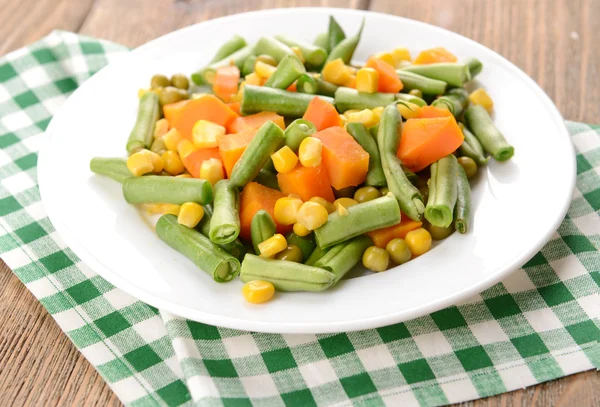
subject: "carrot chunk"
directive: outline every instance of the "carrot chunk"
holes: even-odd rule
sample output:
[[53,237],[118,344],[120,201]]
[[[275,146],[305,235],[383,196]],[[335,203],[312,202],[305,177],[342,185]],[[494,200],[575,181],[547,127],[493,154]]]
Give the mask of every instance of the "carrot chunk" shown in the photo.
[[420,108],[418,113],[417,118],[431,118],[448,117],[453,115],[448,109],[441,109],[431,105],[429,106],[425,106]]
[[285,130],[285,126],[284,117],[272,112],[265,111],[247,116],[239,117],[231,121],[227,127],[228,133],[238,133],[243,131],[256,129],[262,126],[266,121],[272,121],[283,130]]
[[195,150],[184,157],[181,157],[185,168],[194,178],[199,178],[200,170],[203,161],[207,160],[211,158],[221,159],[218,148],[203,148]]
[[378,92],[397,93],[404,87],[393,66],[383,60],[372,57],[370,57],[365,66],[376,70],[379,73]]
[[285,173],[278,173],[277,177],[279,186],[281,190],[285,195],[294,194],[299,196],[303,201],[307,201],[314,197],[320,197],[330,202],[335,200],[327,173],[322,165],[315,167],[304,167],[299,163],[292,171]]
[[416,58],[413,63],[418,65],[419,64],[427,64],[445,62],[452,62],[452,63],[457,61],[457,57],[442,47],[438,47],[422,51]]
[[404,239],[407,233],[422,226],[422,222],[412,220],[402,213],[402,219],[400,223],[386,228],[379,229],[366,233],[373,241],[375,246],[382,248],[385,248],[390,241],[395,238],[400,238]]
[[219,67],[216,71],[213,86],[214,93],[222,100],[226,102],[230,101],[232,96],[238,92],[238,85],[240,77],[240,71],[238,67],[234,65],[228,66]]
[[317,131],[320,131],[330,127],[338,127],[342,125],[342,121],[339,114],[334,106],[318,97],[314,97],[309,104],[307,109],[304,114],[303,119],[310,121],[316,126]]
[[[275,202],[279,199],[286,196],[284,193],[264,186],[255,182],[250,182],[243,188],[240,198],[240,219],[241,227],[240,236],[247,239],[250,239],[250,228],[252,219],[257,212],[262,209],[267,211],[275,222],[274,211]],[[292,228],[291,224],[286,226],[277,224],[277,232],[283,234],[288,233]]]
[[252,129],[234,134],[228,134],[216,137],[219,148],[220,158],[225,168],[228,177],[230,177],[234,166],[243,153],[250,142],[253,138],[257,131],[257,129]]

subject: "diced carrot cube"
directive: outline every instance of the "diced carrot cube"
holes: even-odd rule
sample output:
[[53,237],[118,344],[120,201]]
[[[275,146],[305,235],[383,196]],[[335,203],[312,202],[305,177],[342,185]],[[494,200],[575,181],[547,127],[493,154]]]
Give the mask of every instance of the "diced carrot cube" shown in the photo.
[[285,195],[294,194],[299,196],[303,201],[307,201],[314,197],[320,197],[330,202],[335,200],[327,173],[323,165],[315,167],[305,167],[299,163],[292,171],[285,173],[278,173],[277,178],[281,190]]
[[[274,209],[275,203],[278,199],[286,196],[284,193],[264,186],[255,182],[250,182],[243,188],[240,198],[240,219],[241,227],[240,236],[247,239],[250,239],[250,228],[252,219],[257,212],[262,209],[267,211],[275,222]],[[277,224],[277,232],[283,234],[290,232],[293,226],[289,225],[285,226]]]

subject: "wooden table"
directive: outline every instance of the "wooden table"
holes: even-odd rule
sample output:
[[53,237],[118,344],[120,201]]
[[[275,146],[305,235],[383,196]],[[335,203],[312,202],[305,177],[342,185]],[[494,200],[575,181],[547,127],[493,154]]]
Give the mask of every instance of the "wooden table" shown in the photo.
[[[354,0],[350,1],[270,0],[0,0],[0,55],[40,39],[54,29],[68,30],[110,40],[133,47],[176,29],[209,19],[245,11],[278,7],[309,6],[349,7],[389,13],[423,21],[452,30],[482,43],[509,59],[537,81],[554,101],[566,119],[600,124],[600,93],[598,89],[600,74],[600,54],[596,48],[600,27],[600,0]],[[121,406],[120,402],[93,368],[75,348],[36,299],[29,293],[4,263],[0,261],[0,382],[0,406]],[[463,404],[470,406],[597,406],[600,399],[600,375],[593,371],[578,374],[525,389]]]

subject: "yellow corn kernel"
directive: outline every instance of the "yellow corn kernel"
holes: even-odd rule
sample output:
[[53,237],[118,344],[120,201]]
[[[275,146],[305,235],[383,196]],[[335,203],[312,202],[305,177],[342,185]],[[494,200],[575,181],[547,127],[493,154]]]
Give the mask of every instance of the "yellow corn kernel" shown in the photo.
[[380,119],[383,112],[385,108],[383,107],[377,107],[371,110],[375,115],[377,119],[377,121],[378,123]]
[[179,215],[181,207],[181,205],[171,204],[163,204],[161,205],[162,213],[165,214],[171,214],[177,216]]
[[260,304],[269,301],[274,295],[275,289],[272,283],[266,281],[260,280],[255,280],[247,282],[242,289],[242,293],[244,297],[249,303],[256,304]]
[[156,122],[154,132],[154,138],[160,138],[164,136],[169,130],[169,123],[164,117]]
[[254,69],[256,74],[262,78],[267,79],[275,72],[276,68],[276,67],[273,66],[259,60],[258,59],[255,63]]
[[178,175],[175,177],[180,178],[193,178],[191,174],[187,173],[183,173],[183,174]]
[[163,137],[163,139],[165,143],[167,150],[173,151],[177,151],[177,147],[180,141],[184,139],[184,138],[175,128],[171,128]]
[[257,245],[260,253],[260,257],[273,257],[273,256],[287,248],[287,242],[284,236],[280,234],[276,234]]
[[163,204],[142,204],[142,208],[145,210],[148,215],[163,214]]
[[177,152],[173,151],[167,151],[162,154],[161,158],[162,158],[164,165],[164,170],[172,175],[178,175],[184,172],[185,168]]
[[253,73],[246,75],[245,80],[246,84],[249,85],[260,86],[262,82],[261,78],[257,73],[253,72]]
[[297,215],[298,211],[302,205],[302,200],[298,198],[292,197],[282,197],[277,200],[274,206],[274,214],[275,220],[278,224],[285,225],[291,225],[297,222]]
[[323,79],[329,82],[339,85],[344,85],[347,81],[351,79],[352,74],[348,70],[342,59],[338,58],[325,64],[325,65],[321,73]]
[[316,167],[320,165],[322,160],[322,144],[321,140],[313,137],[306,137],[300,144],[298,152],[299,159],[302,165],[306,167]]
[[308,201],[303,204],[298,211],[297,216],[297,222],[304,226],[309,230],[314,230],[326,223],[328,218],[328,212],[325,207],[317,203]]
[[186,139],[182,139],[179,143],[177,147],[177,151],[181,159],[185,158],[190,154],[199,149],[198,148],[197,146],[196,146],[190,141]]
[[347,65],[346,68],[350,75],[356,75],[359,69],[355,67]]
[[407,233],[405,237],[406,244],[407,244],[413,256],[418,256],[428,251],[431,247],[432,242],[432,238],[430,234],[426,229],[422,228],[418,228]]
[[327,210],[328,214],[335,212],[335,208],[333,204],[321,197],[314,197],[309,200],[310,202],[314,202],[323,206]]
[[262,54],[257,56],[256,61],[260,61],[266,64],[276,67],[278,63],[277,62],[272,56],[266,54]]
[[213,157],[202,162],[199,173],[199,178],[209,181],[213,185],[219,181],[225,178],[222,161]]
[[238,90],[236,94],[232,95],[230,101],[233,102],[241,102],[243,98],[244,87],[245,87],[247,82],[245,80],[241,82],[238,88]]
[[349,208],[350,207],[358,204],[358,202],[352,198],[344,197],[335,200],[333,204],[336,207],[341,205],[345,208]]
[[348,121],[347,117],[342,114],[339,115],[341,122],[340,128],[341,127],[345,129],[347,129],[346,128]]
[[474,104],[482,105],[490,114],[492,112],[494,103],[491,98],[483,88],[479,88],[471,93],[469,96],[469,100]]
[[291,48],[298,58],[303,64],[307,61],[306,60],[300,48],[296,46],[292,46]]
[[152,151],[145,149],[141,150],[141,152],[146,155],[149,159],[153,167],[152,173],[159,174],[163,171],[164,164],[162,158],[156,153]]
[[356,122],[364,124],[367,128],[376,125],[379,121],[377,115],[372,111],[368,109],[364,109],[364,110],[346,115],[348,122]]
[[200,221],[204,215],[204,211],[203,207],[199,204],[195,202],[185,202],[181,207],[178,216],[177,220],[179,224],[186,226],[189,228],[194,228]]
[[293,227],[293,231],[296,235],[301,237],[306,236],[312,232],[300,223],[295,223]]
[[417,117],[419,114],[420,108],[418,105],[408,102],[404,102],[402,103],[398,103],[397,106],[398,111],[399,111],[403,118],[408,119]]
[[274,166],[277,172],[281,173],[285,173],[289,172],[295,168],[298,161],[298,157],[290,147],[285,146],[280,149],[271,155],[271,157]]
[[126,165],[130,172],[135,176],[141,176],[148,173],[152,172],[154,167],[149,156],[141,151],[139,151],[129,156],[127,160]]
[[378,91],[379,77],[379,72],[372,68],[366,67],[357,71],[356,78],[356,90],[360,92],[370,93],[374,93]]
[[293,198],[297,199],[302,200],[302,199],[299,195],[294,193],[291,193],[287,195],[289,198]]
[[383,61],[386,62],[392,66],[395,66],[395,60],[391,52],[379,52],[374,55],[375,58]]
[[349,214],[348,211],[343,205],[337,204],[336,206],[335,204],[336,212],[339,216],[346,216]]
[[199,148],[214,148],[218,146],[217,137],[225,135],[226,131],[224,127],[209,121],[205,120],[198,120],[194,125],[192,132],[193,144]]
[[409,50],[406,48],[397,48],[392,51],[391,52],[394,62],[394,66],[397,67],[403,61],[411,61],[412,59]]
[[347,116],[351,114],[360,112],[362,110],[356,109],[350,109],[346,110],[343,114],[344,117],[345,115],[347,119]]

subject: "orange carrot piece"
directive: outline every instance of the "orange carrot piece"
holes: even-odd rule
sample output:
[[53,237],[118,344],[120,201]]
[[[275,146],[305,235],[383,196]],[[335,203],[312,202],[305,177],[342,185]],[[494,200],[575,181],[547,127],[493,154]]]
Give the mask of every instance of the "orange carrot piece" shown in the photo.
[[356,75],[351,75],[350,77],[344,84],[345,87],[356,89]]
[[457,62],[457,57],[442,47],[438,47],[422,51],[416,58],[413,63],[418,65],[419,64],[427,64],[445,62]]
[[250,142],[253,138],[257,131],[257,129],[252,129],[234,134],[229,134],[217,136],[217,141],[219,148],[220,158],[225,168],[228,177],[230,177],[234,166],[243,153]]
[[312,136],[321,140],[323,145],[322,152],[323,165],[327,172],[332,186],[337,190],[351,186],[356,186],[364,182],[369,166],[369,154],[341,127],[331,127],[318,132]]
[[285,126],[284,117],[273,112],[265,111],[251,115],[239,117],[230,122],[226,129],[230,133],[237,133],[248,130],[256,129],[260,127],[269,120],[272,121],[283,130],[285,130]]
[[402,213],[402,219],[400,223],[386,228],[379,229],[365,233],[372,238],[374,245],[384,249],[391,239],[398,238],[404,239],[407,233],[422,226],[422,222],[412,220]]
[[203,161],[211,158],[215,158],[221,160],[218,148],[202,148],[194,151],[181,159],[187,171],[195,178],[199,178],[200,170]]
[[[250,229],[252,219],[257,212],[262,209],[267,211],[275,222],[274,211],[275,203],[278,199],[287,196],[283,193],[254,182],[249,182],[244,188],[241,193],[240,200],[240,221],[241,225],[240,236],[250,240]],[[291,224],[286,226],[277,224],[277,232],[284,234],[290,232],[292,228]]]
[[281,190],[285,195],[294,194],[298,195],[303,201],[307,201],[311,198],[316,197],[320,197],[330,202],[335,200],[327,173],[323,165],[316,167],[305,167],[298,163],[296,167],[290,172],[277,174],[278,183]]
[[296,92],[297,90],[296,86],[296,82],[292,83],[286,90],[292,92]]
[[213,90],[216,95],[225,102],[229,102],[232,96],[238,92],[238,85],[240,77],[240,71],[238,67],[234,65],[228,66],[219,67],[216,71],[213,86]]
[[233,110],[236,114],[241,116],[241,103],[239,102],[229,102],[231,103],[227,103],[227,106]]
[[418,113],[417,118],[430,118],[449,117],[453,115],[449,110],[445,109],[441,109],[434,106],[428,105],[430,106],[425,106],[420,108]]
[[334,106],[318,97],[315,96],[309,104],[307,109],[304,114],[303,119],[310,121],[316,126],[317,131],[320,131],[330,127],[338,127],[342,125],[342,121],[339,114]]
[[234,111],[218,98],[213,95],[204,95],[199,98],[187,100],[163,106],[164,115],[168,122],[171,128],[176,128],[182,136],[192,141],[192,130],[195,123],[199,120],[207,120],[225,127],[230,122],[238,116]]
[[398,93],[404,87],[393,66],[386,62],[378,58],[370,57],[365,66],[375,69],[379,73],[378,90],[379,92],[394,93]]
[[420,171],[432,163],[452,153],[463,143],[464,136],[455,119],[453,116],[445,117],[421,119],[409,119],[404,125],[397,155],[404,164],[414,172]]

